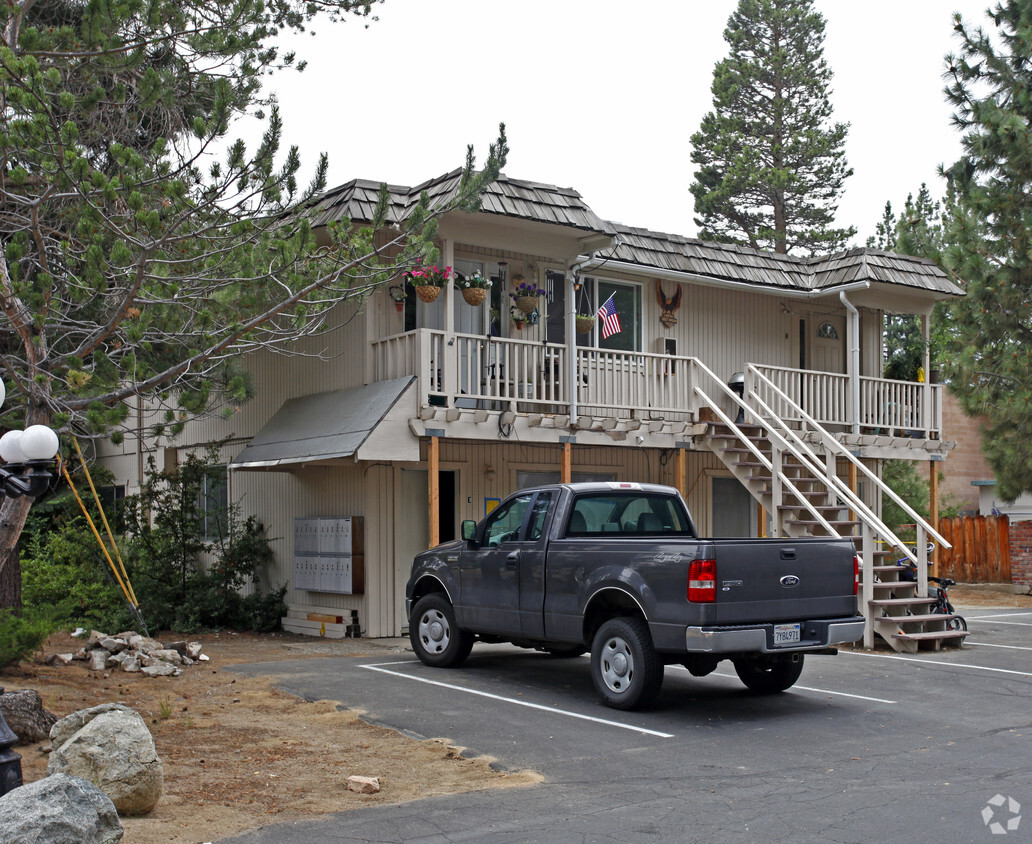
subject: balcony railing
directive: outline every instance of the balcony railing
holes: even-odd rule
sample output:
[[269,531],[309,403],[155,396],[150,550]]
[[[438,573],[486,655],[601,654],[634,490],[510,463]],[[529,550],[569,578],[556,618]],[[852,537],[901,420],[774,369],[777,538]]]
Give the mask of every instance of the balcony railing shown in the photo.
[[[373,341],[373,380],[386,380],[413,374],[418,377],[421,404],[465,408],[510,409],[527,412],[570,413],[573,388],[579,414],[676,420],[694,419],[699,409],[692,388],[700,377],[693,358],[577,347],[572,382],[566,345],[421,329]],[[935,438],[942,436],[942,386],[864,377],[860,379],[860,429],[862,433]],[[851,430],[854,420],[849,379],[846,375],[759,365],[755,368],[815,420],[833,430]],[[766,396],[762,382],[758,387],[762,399],[787,421],[794,422],[792,408],[768,386]]]

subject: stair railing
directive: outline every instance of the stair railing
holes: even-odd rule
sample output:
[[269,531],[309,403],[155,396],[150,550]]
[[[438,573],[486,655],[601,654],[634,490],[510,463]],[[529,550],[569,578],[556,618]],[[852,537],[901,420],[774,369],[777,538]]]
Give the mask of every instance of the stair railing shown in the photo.
[[[776,481],[789,490],[804,506],[815,519],[832,535],[839,536],[833,527],[814,507],[805,496],[801,495],[799,491],[791,481],[784,473],[781,468],[775,469],[774,465],[738,427],[697,384],[693,390],[713,411],[720,419],[734,434],[739,441],[748,448],[759,461],[764,468],[771,472],[772,484]],[[777,444],[792,451],[791,445],[782,441]],[[697,362],[700,367],[713,376],[701,363]],[[739,397],[729,390],[732,397],[737,401]]]

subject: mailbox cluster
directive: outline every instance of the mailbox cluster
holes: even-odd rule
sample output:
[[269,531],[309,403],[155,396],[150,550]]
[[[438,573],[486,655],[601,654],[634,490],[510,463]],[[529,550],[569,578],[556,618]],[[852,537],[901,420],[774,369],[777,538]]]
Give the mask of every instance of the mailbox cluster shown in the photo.
[[294,588],[317,592],[351,594],[361,594],[363,585],[364,561],[362,542],[361,520],[353,517],[337,518],[298,518],[294,520]]

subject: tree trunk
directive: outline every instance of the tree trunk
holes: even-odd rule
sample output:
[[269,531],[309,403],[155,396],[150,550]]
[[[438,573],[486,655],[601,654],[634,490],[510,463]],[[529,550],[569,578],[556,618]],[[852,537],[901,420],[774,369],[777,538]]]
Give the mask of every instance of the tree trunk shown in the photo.
[[24,496],[15,498],[4,498],[0,510],[0,608],[21,608],[21,575],[18,542],[26,521],[33,499]]
[[19,739],[18,744],[26,744],[48,740],[50,733],[50,729],[58,719],[55,715],[44,708],[41,697],[37,691],[28,689],[0,694],[0,712],[10,728]]

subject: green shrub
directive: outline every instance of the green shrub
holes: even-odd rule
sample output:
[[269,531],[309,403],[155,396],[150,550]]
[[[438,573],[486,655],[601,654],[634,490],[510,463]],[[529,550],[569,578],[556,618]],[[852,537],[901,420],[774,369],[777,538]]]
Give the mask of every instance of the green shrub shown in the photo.
[[28,607],[43,608],[63,607],[65,611],[54,619],[64,627],[80,626],[103,630],[123,630],[134,626],[121,589],[116,583],[97,540],[81,515],[75,518],[52,521],[34,520],[30,522],[23,537],[23,547],[21,558],[23,604]]
[[36,650],[40,649],[47,638],[58,629],[59,625],[53,613],[37,608],[26,608],[19,614],[10,609],[0,610],[0,670],[27,660]]

